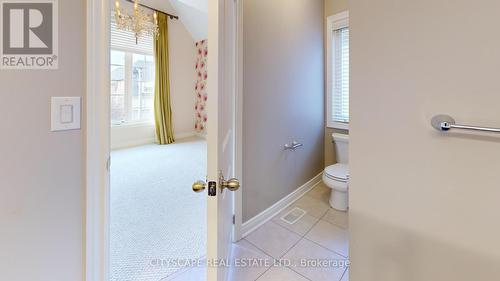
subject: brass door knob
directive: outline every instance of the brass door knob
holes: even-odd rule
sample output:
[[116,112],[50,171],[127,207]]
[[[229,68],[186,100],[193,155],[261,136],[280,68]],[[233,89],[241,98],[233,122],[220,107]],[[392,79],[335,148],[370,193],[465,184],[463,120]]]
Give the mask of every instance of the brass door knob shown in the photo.
[[200,180],[200,181],[195,182],[192,186],[193,191],[197,193],[199,193],[205,190],[206,188],[206,184],[205,182]]
[[240,185],[239,180],[235,178],[231,178],[231,179],[222,182],[222,189],[226,188],[231,191],[235,191],[239,189]]

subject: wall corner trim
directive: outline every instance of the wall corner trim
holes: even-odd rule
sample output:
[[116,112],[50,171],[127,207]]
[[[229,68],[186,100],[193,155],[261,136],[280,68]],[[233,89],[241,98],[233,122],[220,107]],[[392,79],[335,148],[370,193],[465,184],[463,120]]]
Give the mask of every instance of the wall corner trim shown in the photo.
[[303,185],[270,207],[260,213],[246,222],[242,224],[242,236],[243,238],[270,220],[279,213],[302,197],[322,181],[322,172],[321,172]]

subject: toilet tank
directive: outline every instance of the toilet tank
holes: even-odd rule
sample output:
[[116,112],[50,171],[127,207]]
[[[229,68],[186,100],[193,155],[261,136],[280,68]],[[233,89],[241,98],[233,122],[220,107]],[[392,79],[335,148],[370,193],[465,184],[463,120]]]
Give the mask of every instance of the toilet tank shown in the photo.
[[345,134],[337,133],[333,133],[332,135],[337,163],[346,164],[348,164],[348,155],[349,147],[348,149],[349,139],[349,135]]

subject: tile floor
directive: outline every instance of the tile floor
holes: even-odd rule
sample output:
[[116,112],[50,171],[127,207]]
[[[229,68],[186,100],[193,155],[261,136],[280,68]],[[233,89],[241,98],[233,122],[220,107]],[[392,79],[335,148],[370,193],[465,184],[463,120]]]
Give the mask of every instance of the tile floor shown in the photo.
[[[239,260],[241,265],[245,263],[251,266],[232,266],[230,274],[233,281],[348,281],[348,269],[343,265],[348,259],[349,240],[348,227],[348,213],[336,211],[329,206],[329,188],[321,183],[303,197],[270,221],[266,223],[233,246],[233,261]],[[170,280],[180,281],[185,280],[205,280],[204,270],[196,269],[190,269]],[[308,212],[298,221],[292,225],[282,221],[281,217],[291,209],[298,207]],[[317,265],[319,261],[323,265]]]

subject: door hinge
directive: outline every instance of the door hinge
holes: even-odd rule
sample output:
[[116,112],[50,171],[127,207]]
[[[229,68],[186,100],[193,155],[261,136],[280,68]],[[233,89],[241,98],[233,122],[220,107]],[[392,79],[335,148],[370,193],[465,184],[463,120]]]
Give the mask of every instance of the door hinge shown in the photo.
[[107,171],[110,171],[111,163],[111,157],[108,157],[106,163],[106,167]]
[[235,214],[233,214],[232,219],[232,224],[235,225]]

